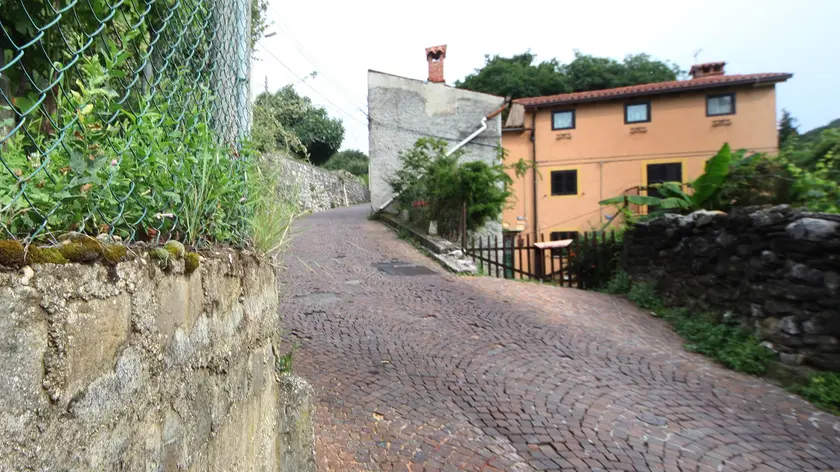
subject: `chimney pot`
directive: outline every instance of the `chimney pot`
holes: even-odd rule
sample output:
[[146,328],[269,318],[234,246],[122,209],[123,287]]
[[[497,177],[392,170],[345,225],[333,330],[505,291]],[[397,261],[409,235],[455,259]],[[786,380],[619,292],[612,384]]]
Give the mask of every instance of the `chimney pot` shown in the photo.
[[693,79],[712,76],[721,76],[725,74],[724,70],[725,62],[713,62],[709,63],[705,63],[693,65],[689,72]]
[[428,82],[439,83],[445,83],[443,65],[446,54],[447,45],[440,45],[426,48],[426,55],[429,69],[428,78]]

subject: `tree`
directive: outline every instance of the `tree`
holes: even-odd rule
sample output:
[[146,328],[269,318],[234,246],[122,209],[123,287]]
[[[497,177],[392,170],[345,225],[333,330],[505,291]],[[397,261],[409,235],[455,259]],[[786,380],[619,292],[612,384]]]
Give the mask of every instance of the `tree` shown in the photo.
[[628,55],[620,62],[610,58],[600,58],[575,51],[575,58],[570,64],[561,64],[555,58],[536,64],[536,55],[529,51],[509,58],[497,56],[485,56],[485,66],[456,83],[456,87],[502,96],[518,98],[603,89],[647,83],[675,80],[683,73],[675,64],[655,60],[646,54]]
[[560,65],[555,58],[535,65],[536,55],[529,51],[524,53],[507,58],[498,56],[485,56],[485,66],[469,75],[462,81],[456,81],[456,87],[503,96],[508,96],[515,98],[555,94],[571,91],[571,87],[567,82],[566,78],[560,71]]
[[807,142],[815,142],[819,141],[823,132],[824,131],[829,129],[840,128],[840,119],[836,119],[827,124],[827,125],[815,128],[806,132],[801,135],[802,141]]
[[778,145],[780,149],[785,147],[785,145],[789,142],[791,138],[799,136],[797,121],[790,113],[787,109],[782,109],[782,117],[779,124],[778,137]]
[[501,213],[509,196],[512,180],[502,164],[490,165],[481,161],[459,162],[465,151],[461,149],[451,154],[447,154],[447,141],[429,138],[419,138],[411,149],[407,149],[399,154],[401,165],[389,182],[396,195],[395,199],[402,209],[409,210],[410,217],[417,222],[427,223],[432,220],[437,221],[439,230],[445,232],[456,230],[461,217],[462,206],[466,206],[466,227],[470,232],[479,229],[489,220],[497,218]]
[[270,25],[269,21],[267,18],[267,10],[269,6],[268,0],[251,0],[250,9],[251,7],[250,37],[251,35],[250,42],[252,51],[257,43],[263,38],[263,34]]
[[364,153],[357,150],[344,150],[335,154],[324,164],[324,168],[332,170],[345,170],[357,176],[367,175],[369,170],[368,165],[369,157]]
[[308,158],[314,165],[322,165],[339,149],[344,137],[344,127],[340,119],[330,117],[325,109],[314,105],[309,98],[298,94],[292,85],[288,85],[274,93],[264,92],[257,96],[254,105],[253,139],[257,149],[264,152],[279,150],[290,152],[300,158]]
[[586,91],[676,80],[680,74],[680,69],[676,65],[655,60],[646,54],[627,55],[622,62],[609,58],[601,58],[588,55],[575,51],[575,59],[569,64],[561,67],[561,72],[566,76],[573,92]]

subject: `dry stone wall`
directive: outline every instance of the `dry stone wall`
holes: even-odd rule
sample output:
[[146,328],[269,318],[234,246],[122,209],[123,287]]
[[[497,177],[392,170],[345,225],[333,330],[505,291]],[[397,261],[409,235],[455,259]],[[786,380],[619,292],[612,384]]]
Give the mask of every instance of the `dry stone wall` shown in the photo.
[[781,361],[791,364],[806,364],[823,369],[840,371],[840,237],[840,215],[806,212],[783,206],[766,208],[745,208],[729,213],[699,211],[687,216],[668,215],[640,224],[625,234],[623,265],[634,276],[655,279],[660,290],[670,301],[685,305],[707,306],[740,317],[779,352]]
[[333,171],[314,166],[301,161],[288,158],[275,154],[270,157],[280,168],[284,178],[283,187],[280,191],[286,193],[290,199],[297,201],[302,210],[315,212],[370,202],[370,193],[366,185],[357,177],[347,171]]
[[277,288],[274,268],[247,255],[228,251],[203,258],[198,270],[187,276],[181,260],[165,271],[143,256],[110,268],[99,264],[35,265],[18,271],[0,270],[0,470],[38,470],[87,471],[92,470],[315,471],[311,387],[293,375],[276,373],[275,364],[281,346]]

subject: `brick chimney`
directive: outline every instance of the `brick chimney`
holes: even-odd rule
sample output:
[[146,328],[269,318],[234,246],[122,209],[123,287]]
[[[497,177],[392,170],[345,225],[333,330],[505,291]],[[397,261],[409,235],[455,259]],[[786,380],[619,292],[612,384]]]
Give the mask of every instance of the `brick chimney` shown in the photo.
[[426,55],[428,63],[429,72],[428,77],[428,82],[439,83],[445,83],[443,65],[446,54],[446,45],[440,45],[426,48]]
[[720,76],[724,75],[724,70],[725,62],[713,62],[709,63],[697,64],[692,66],[689,72],[693,79],[712,76]]

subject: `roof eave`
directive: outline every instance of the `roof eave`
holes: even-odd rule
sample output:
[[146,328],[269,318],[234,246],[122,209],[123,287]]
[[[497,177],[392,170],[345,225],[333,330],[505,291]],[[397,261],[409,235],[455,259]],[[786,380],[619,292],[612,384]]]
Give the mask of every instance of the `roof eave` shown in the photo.
[[748,79],[728,82],[697,84],[699,85],[682,87],[664,90],[634,92],[609,96],[592,97],[568,100],[559,100],[542,102],[533,104],[519,103],[528,109],[589,102],[604,101],[644,96],[660,95],[707,89],[746,85],[756,85],[783,82],[793,77],[793,74],[786,74],[778,76]]

